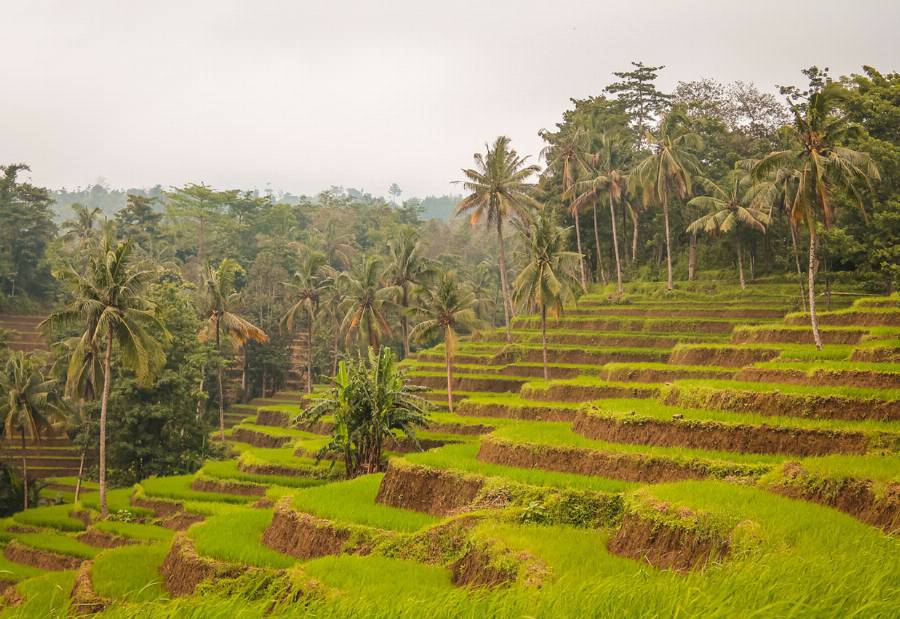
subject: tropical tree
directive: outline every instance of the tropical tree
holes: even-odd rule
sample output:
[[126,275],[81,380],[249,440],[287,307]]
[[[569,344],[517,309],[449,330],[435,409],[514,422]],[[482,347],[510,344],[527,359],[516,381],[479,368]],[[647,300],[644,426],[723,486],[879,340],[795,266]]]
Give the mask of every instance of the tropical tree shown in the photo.
[[746,288],[743,268],[741,234],[743,228],[765,232],[770,220],[769,209],[765,200],[760,200],[760,192],[755,190],[751,176],[747,170],[738,167],[730,171],[721,185],[705,178],[697,178],[698,182],[710,195],[694,197],[688,204],[709,211],[687,226],[687,232],[693,235],[700,233],[715,235],[733,233],[740,284],[742,290]]
[[542,211],[524,232],[526,239],[527,263],[514,281],[515,301],[521,305],[536,307],[540,313],[542,337],[542,355],[545,381],[550,378],[547,356],[546,324],[548,315],[557,316],[562,315],[564,303],[575,296],[573,289],[578,285],[576,270],[578,255],[566,250],[568,229],[559,228],[550,212]]
[[42,435],[51,428],[53,423],[64,417],[64,407],[54,391],[55,380],[45,377],[39,360],[32,354],[27,355],[21,351],[16,351],[7,360],[0,375],[0,391],[3,395],[0,401],[0,419],[3,423],[4,435],[10,439],[17,435],[21,438],[22,473],[24,488],[23,510],[29,508],[28,470],[26,444],[26,434],[39,444]]
[[850,196],[856,207],[865,215],[862,191],[871,190],[871,183],[880,179],[878,168],[869,154],[854,150],[841,145],[847,140],[860,134],[863,129],[848,122],[840,112],[838,107],[848,94],[838,83],[828,83],[809,94],[805,100],[792,106],[794,121],[785,131],[791,144],[789,149],[773,152],[760,160],[753,170],[758,179],[765,179],[779,170],[792,169],[796,175],[796,187],[790,205],[790,214],[792,222],[805,222],[809,236],[808,273],[808,305],[814,340],[818,349],[822,348],[815,302],[815,279],[818,266],[817,249],[818,245],[817,222],[820,217],[826,230],[830,227],[834,217],[833,199],[836,191]]
[[531,185],[527,179],[539,171],[539,166],[527,164],[527,156],[523,157],[510,147],[510,139],[505,136],[499,136],[492,145],[487,145],[485,154],[478,153],[474,154],[475,168],[463,169],[464,176],[463,187],[470,192],[456,207],[456,214],[467,213],[472,226],[484,219],[488,226],[496,227],[498,242],[498,263],[502,292],[504,299],[504,311],[507,339],[511,341],[510,323],[513,310],[511,293],[507,276],[503,228],[504,221],[516,218],[527,219],[531,210],[540,208],[539,203],[530,195]]
[[447,399],[449,412],[453,412],[453,365],[459,329],[471,330],[477,328],[480,323],[475,313],[476,299],[472,291],[461,285],[455,273],[451,271],[442,274],[433,289],[424,290],[417,309],[423,316],[423,320],[414,327],[410,334],[411,339],[426,340],[439,336],[443,339],[447,380]]
[[422,284],[422,279],[428,269],[428,263],[422,254],[423,248],[415,230],[405,226],[397,237],[388,243],[389,257],[386,273],[387,280],[400,290],[401,328],[404,357],[408,357],[410,353],[409,342],[409,329],[408,316],[410,309],[410,301],[409,297],[411,286]]
[[703,147],[701,137],[687,129],[688,120],[683,107],[675,106],[662,118],[656,132],[647,131],[646,140],[652,152],[636,165],[629,176],[629,186],[635,193],[639,191],[645,204],[656,202],[663,210],[667,268],[667,290],[673,290],[673,279],[669,207],[671,196],[684,199],[691,193],[692,177],[698,173],[699,165],[693,152]]
[[293,333],[295,325],[300,314],[304,314],[307,322],[307,392],[312,394],[313,374],[313,330],[319,308],[320,299],[323,291],[327,284],[327,277],[324,271],[326,263],[326,258],[322,253],[307,251],[301,258],[300,267],[295,273],[291,281],[285,285],[288,291],[293,295],[294,301],[282,318],[282,325],[288,333]]
[[[608,196],[611,221],[611,228],[616,266],[617,288],[618,293],[623,293],[622,267],[618,239],[615,205],[623,200],[628,186],[628,177],[626,172],[631,154],[630,141],[624,136],[611,132],[603,132],[597,140],[598,148],[590,159],[589,178],[578,183],[575,188],[578,192],[575,204],[581,204],[587,201],[594,203],[597,197],[604,193]],[[597,215],[595,206],[594,215],[595,236],[600,237],[597,228]]]
[[[581,242],[579,215],[579,210],[584,201],[579,201],[573,189],[577,177],[587,174],[589,168],[587,134],[579,127],[563,129],[557,135],[542,131],[542,137],[551,143],[541,151],[541,156],[547,160],[547,168],[545,174],[549,171],[555,171],[561,176],[563,191],[563,196],[570,199],[569,209],[575,223],[576,239],[576,245],[579,258],[580,279],[582,290],[587,291],[587,281]],[[599,242],[597,246],[598,256],[598,272],[601,268]],[[596,222],[596,207],[594,207],[594,216]],[[599,241],[599,235],[595,240]]]
[[148,385],[165,360],[162,342],[153,336],[150,327],[156,326],[163,339],[168,339],[168,333],[157,318],[153,304],[148,301],[146,294],[149,286],[156,276],[156,271],[136,264],[132,260],[133,242],[125,241],[114,244],[109,236],[105,236],[98,246],[90,253],[86,267],[82,273],[70,267],[58,276],[68,286],[71,300],[64,309],[51,315],[43,324],[55,332],[77,327],[82,332],[72,353],[68,371],[68,382],[76,382],[92,356],[102,359],[103,382],[99,426],[99,481],[101,516],[105,518],[108,513],[106,498],[106,433],[109,395],[112,381],[112,360],[114,345],[118,345],[118,357],[123,367],[134,371],[140,383]]
[[402,435],[416,444],[416,428],[426,425],[432,404],[418,394],[425,389],[409,384],[405,370],[399,367],[390,348],[382,347],[376,352],[369,348],[367,360],[341,361],[331,389],[311,407],[298,416],[299,420],[316,422],[324,415],[334,416],[334,427],[330,441],[318,452],[317,457],[322,458],[333,455],[343,460],[347,477],[352,478],[361,474],[378,472],[384,468],[383,449]]
[[63,222],[62,227],[65,231],[64,238],[69,241],[73,241],[78,249],[85,249],[93,239],[96,224],[101,210],[99,207],[89,208],[80,203],[73,203],[71,207],[75,215],[74,219]]
[[377,256],[367,256],[356,273],[345,272],[338,275],[338,285],[343,289],[343,318],[339,330],[345,334],[345,343],[349,344],[353,338],[366,337],[369,347],[377,349],[383,336],[390,336],[392,332],[386,316],[386,311],[391,303],[391,298],[396,294],[396,287],[384,286],[382,278],[382,261]]
[[235,285],[236,277],[244,271],[234,259],[226,258],[214,269],[210,264],[206,265],[203,275],[201,289],[203,297],[203,307],[202,314],[205,324],[199,335],[200,342],[214,341],[218,357],[217,375],[219,402],[219,421],[220,437],[224,442],[224,397],[223,380],[224,364],[222,358],[222,335],[228,337],[236,347],[241,348],[250,340],[262,343],[269,341],[266,333],[230,309],[236,298]]

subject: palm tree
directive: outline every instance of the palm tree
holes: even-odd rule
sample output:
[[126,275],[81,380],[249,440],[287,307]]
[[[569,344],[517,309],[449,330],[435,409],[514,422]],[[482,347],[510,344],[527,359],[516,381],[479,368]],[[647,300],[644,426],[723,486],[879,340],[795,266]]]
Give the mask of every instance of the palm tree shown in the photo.
[[22,470],[24,489],[23,509],[29,509],[28,471],[26,449],[26,434],[30,436],[38,444],[42,435],[51,428],[54,421],[64,418],[64,410],[54,391],[55,381],[44,376],[39,360],[32,354],[27,355],[21,351],[15,351],[7,360],[0,376],[0,391],[4,394],[0,403],[0,418],[3,422],[4,435],[11,438],[17,434],[21,437],[22,459]]
[[507,340],[511,341],[510,323],[513,310],[511,294],[507,276],[503,235],[503,220],[515,218],[527,218],[530,210],[541,208],[539,204],[529,193],[532,185],[527,182],[528,178],[539,171],[539,166],[526,164],[528,157],[522,157],[509,146],[510,140],[505,136],[499,136],[492,145],[486,145],[486,154],[474,154],[475,168],[462,170],[466,179],[463,183],[464,188],[471,193],[462,200],[455,210],[457,214],[468,213],[472,226],[484,219],[487,225],[496,227],[499,249],[498,262],[502,292],[504,299],[504,312]]
[[300,262],[300,267],[294,275],[292,281],[286,284],[286,288],[292,292],[295,300],[282,318],[282,325],[288,333],[293,333],[299,313],[305,314],[307,325],[307,393],[312,393],[313,331],[322,291],[327,284],[326,277],[323,269],[326,264],[326,257],[322,254],[308,250],[303,256]]
[[56,331],[78,326],[83,331],[72,354],[68,370],[68,382],[75,382],[91,356],[102,357],[103,382],[99,426],[99,478],[101,515],[104,519],[108,513],[106,498],[106,431],[109,395],[112,381],[111,364],[114,344],[118,344],[119,358],[123,366],[134,371],[140,383],[147,385],[166,360],[162,344],[169,336],[165,328],[156,317],[155,308],[147,299],[147,289],[156,276],[156,271],[132,263],[133,244],[130,240],[114,244],[108,235],[99,244],[88,256],[88,263],[82,274],[70,266],[60,277],[68,287],[72,299],[64,309],[51,315],[42,325]]
[[392,331],[386,317],[386,309],[391,304],[390,300],[397,288],[383,285],[381,260],[375,256],[367,256],[356,274],[342,272],[338,278],[338,284],[344,292],[343,318],[339,329],[345,334],[345,343],[349,344],[353,338],[365,335],[371,348],[377,349],[382,337],[391,335]]
[[388,243],[389,255],[389,262],[386,273],[389,282],[400,289],[401,321],[401,333],[403,341],[404,358],[410,355],[408,314],[410,307],[409,294],[411,285],[419,285],[428,268],[428,264],[422,254],[422,246],[414,229],[406,227],[402,229],[399,236]]
[[688,120],[683,108],[676,106],[663,117],[656,132],[647,132],[646,140],[652,151],[646,158],[637,164],[630,175],[630,187],[634,191],[640,190],[645,204],[655,200],[663,209],[667,265],[667,290],[673,290],[673,279],[669,214],[669,200],[671,196],[683,199],[690,194],[692,177],[699,169],[698,162],[692,151],[702,148],[702,141],[698,134],[686,130]]
[[[587,282],[581,242],[579,218],[579,208],[584,202],[577,200],[573,190],[576,177],[587,173],[589,167],[585,132],[579,128],[574,128],[554,134],[544,131],[540,135],[551,143],[541,151],[541,156],[547,160],[547,169],[544,174],[551,170],[557,171],[561,176],[564,196],[571,199],[569,209],[574,219],[575,225],[577,250],[579,257],[580,278],[582,290],[586,292]],[[601,271],[599,240],[599,234],[596,238],[597,243],[598,271]],[[596,222],[596,206],[594,206],[594,214]]]
[[447,393],[448,411],[453,412],[452,384],[453,380],[453,362],[459,329],[469,330],[477,328],[480,323],[475,313],[476,297],[470,290],[461,286],[454,272],[450,271],[442,274],[438,280],[435,288],[424,291],[418,310],[424,315],[424,320],[415,326],[410,334],[412,339],[425,340],[438,335],[443,336],[447,379]]
[[306,421],[318,421],[324,414],[335,417],[331,440],[317,454],[318,459],[333,455],[343,459],[347,477],[351,478],[360,474],[377,472],[383,469],[383,450],[386,442],[395,439],[399,433],[415,442],[415,429],[426,425],[431,404],[418,394],[424,389],[408,384],[405,370],[397,366],[391,348],[383,347],[376,352],[370,347],[367,360],[360,359],[357,363],[341,361],[331,390],[297,418]]
[[712,195],[695,197],[687,204],[710,211],[691,223],[687,228],[687,232],[693,235],[701,232],[711,235],[734,233],[739,279],[742,291],[746,288],[742,259],[741,228],[754,229],[764,233],[770,220],[770,215],[765,203],[755,199],[758,194],[754,189],[751,176],[747,171],[737,167],[728,173],[723,183],[719,185],[705,178],[699,178],[698,182]]
[[217,268],[213,269],[211,265],[207,264],[203,274],[201,289],[203,293],[203,317],[206,323],[199,335],[200,342],[214,341],[219,359],[217,370],[219,405],[219,421],[220,437],[224,442],[224,403],[222,345],[223,332],[237,348],[243,348],[248,341],[252,340],[262,343],[268,342],[268,336],[260,329],[231,310],[230,306],[235,299],[235,278],[244,271],[237,262],[229,258],[224,258]]
[[82,249],[86,248],[93,239],[95,225],[101,210],[99,207],[89,208],[79,203],[73,203],[71,207],[75,215],[74,219],[63,222],[62,228],[66,230],[64,237],[67,240],[75,241],[78,248]]
[[[615,133],[605,132],[599,136],[597,152],[591,157],[590,170],[592,177],[578,183],[577,186],[581,192],[574,203],[580,204],[586,201],[594,202],[599,195],[603,193],[608,194],[611,220],[611,227],[616,265],[617,291],[622,294],[623,287],[621,261],[618,240],[615,204],[622,200],[627,190],[628,177],[625,172],[630,154],[626,138]],[[597,230],[596,208],[594,212],[595,236],[599,237]]]
[[879,170],[870,155],[840,145],[848,138],[862,131],[858,126],[850,124],[838,111],[838,105],[847,93],[839,84],[829,83],[820,89],[810,94],[804,104],[792,106],[794,123],[786,129],[792,143],[788,149],[771,153],[758,162],[754,169],[755,178],[765,179],[779,170],[793,170],[796,175],[796,189],[793,193],[790,208],[791,222],[805,221],[809,235],[808,296],[810,319],[814,340],[818,349],[822,348],[815,303],[815,279],[818,266],[817,251],[817,220],[820,216],[826,229],[830,227],[833,217],[832,194],[837,189],[854,198],[855,205],[865,216],[862,191],[871,188],[871,183],[880,179]]
[[546,324],[548,313],[554,316],[562,315],[564,303],[575,295],[573,290],[578,284],[576,273],[578,255],[572,252],[566,251],[568,230],[558,227],[551,213],[544,211],[538,215],[527,230],[523,230],[527,243],[527,263],[514,282],[515,298],[517,303],[536,306],[540,312],[542,336],[542,351],[545,381],[550,379],[547,357]]

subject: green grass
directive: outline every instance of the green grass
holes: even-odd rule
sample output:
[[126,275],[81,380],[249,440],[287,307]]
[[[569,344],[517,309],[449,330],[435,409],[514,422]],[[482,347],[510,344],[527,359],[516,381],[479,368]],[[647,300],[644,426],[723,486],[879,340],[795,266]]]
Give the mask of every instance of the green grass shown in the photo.
[[194,540],[196,549],[202,555],[222,561],[269,568],[285,568],[295,563],[295,559],[275,551],[262,544],[261,535],[272,519],[274,512],[270,509],[234,508],[211,517],[204,522],[193,526],[189,531],[189,536]]
[[318,558],[303,564],[303,573],[341,592],[345,598],[352,595],[381,600],[392,600],[393,604],[403,605],[427,600],[431,597],[453,591],[449,570],[441,567],[426,565],[412,561],[374,556],[338,556]]
[[[107,503],[109,511],[112,513],[120,511],[128,511],[134,514],[145,516],[152,514],[151,510],[131,505],[130,500],[132,492],[132,488],[120,488],[108,491],[107,496]],[[96,511],[100,511],[99,498],[99,494],[90,494],[82,495],[81,502],[82,506],[92,509]]]
[[309,467],[309,476],[265,475],[244,472],[238,469],[237,461],[232,460],[224,461],[208,461],[201,469],[200,473],[213,478],[263,484],[272,484],[290,487],[307,487],[324,483],[325,480],[315,478],[311,476],[317,469],[321,471],[324,467],[316,467],[313,460]]
[[39,507],[19,512],[13,515],[13,519],[18,523],[27,526],[52,528],[64,531],[81,531],[85,529],[84,523],[80,520],[69,515],[76,507],[71,504],[62,504],[51,506]]
[[97,555],[101,550],[80,541],[66,534],[48,532],[17,534],[16,539],[21,543],[30,547],[84,559],[90,559]]
[[98,521],[93,525],[96,529],[131,539],[146,541],[169,541],[174,535],[174,531],[163,527],[153,525],[136,523],[122,522],[108,520],[106,521]]
[[24,581],[18,585],[18,591],[24,596],[24,602],[19,606],[10,606],[3,609],[0,616],[5,619],[13,619],[62,618],[66,616],[70,603],[70,595],[74,581],[74,572],[69,571],[50,572]]
[[255,501],[259,497],[235,495],[222,493],[202,492],[191,489],[191,483],[194,477],[193,475],[182,475],[169,477],[153,477],[143,480],[140,485],[146,496],[167,499],[184,501],[233,503],[238,504],[247,503]]
[[27,565],[14,562],[7,559],[0,553],[0,582],[5,581],[18,581],[44,574],[44,570]]
[[418,512],[386,506],[375,502],[376,497],[383,474],[375,474],[362,476],[354,479],[298,491],[294,496],[293,504],[297,509],[326,519],[396,531],[414,531],[437,521],[434,517]]
[[794,361],[773,360],[773,361],[755,363],[753,367],[768,369],[782,369],[801,370],[810,375],[817,371],[830,371],[853,370],[887,373],[900,373],[900,364],[885,362],[864,362],[837,360],[827,361],[810,361],[806,362]]
[[831,455],[819,457],[802,459],[801,463],[806,470],[820,477],[831,478],[846,478],[869,479],[883,484],[900,482],[900,455],[868,456]]
[[151,601],[168,595],[163,586],[163,579],[158,571],[169,549],[168,543],[158,543],[147,545],[126,546],[105,551],[94,559],[91,572],[93,589],[102,597],[131,602],[142,602]]
[[405,455],[402,459],[413,464],[419,464],[438,469],[458,471],[480,475],[500,477],[524,484],[605,492],[620,492],[635,485],[628,482],[600,477],[564,473],[535,468],[530,469],[505,466],[480,461],[476,458],[479,447],[476,443],[451,445],[425,452]]

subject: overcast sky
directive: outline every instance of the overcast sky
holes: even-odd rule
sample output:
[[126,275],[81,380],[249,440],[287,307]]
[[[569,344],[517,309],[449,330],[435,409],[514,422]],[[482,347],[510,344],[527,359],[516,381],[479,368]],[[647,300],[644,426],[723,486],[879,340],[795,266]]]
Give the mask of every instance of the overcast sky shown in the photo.
[[408,196],[448,192],[473,153],[498,134],[508,134],[519,151],[536,156],[541,144],[536,131],[557,121],[571,98],[596,94],[634,59],[667,66],[659,81],[663,90],[697,77],[750,81],[772,91],[776,84],[801,83],[799,69],[814,64],[831,67],[833,75],[851,72],[868,63],[884,71],[900,69],[900,3],[895,0],[818,0],[570,1],[560,0],[398,1],[346,0],[160,1],[152,2],[3,0],[0,4],[0,163],[30,163],[34,182],[52,187],[88,185],[101,177],[114,188],[206,182],[220,188],[267,188],[310,194],[332,185],[354,186],[382,196],[395,180]]

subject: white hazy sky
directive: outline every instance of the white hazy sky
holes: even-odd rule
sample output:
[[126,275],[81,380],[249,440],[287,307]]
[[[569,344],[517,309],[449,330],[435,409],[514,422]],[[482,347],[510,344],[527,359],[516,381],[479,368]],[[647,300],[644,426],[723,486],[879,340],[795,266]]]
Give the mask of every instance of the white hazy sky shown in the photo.
[[509,135],[520,152],[536,155],[541,145],[536,131],[557,121],[571,98],[599,94],[615,70],[627,69],[632,59],[667,65],[659,84],[664,89],[698,77],[750,81],[773,91],[776,84],[801,83],[799,69],[814,64],[831,67],[833,74],[849,73],[868,63],[884,71],[900,69],[900,3],[896,0],[670,0],[617,2],[552,0],[408,1],[340,0],[244,1],[0,0],[0,162],[28,162],[34,182],[53,187],[87,185],[102,177],[115,188],[204,181],[217,187],[264,188],[311,194],[331,185],[355,186],[380,195],[396,180],[406,196],[446,192],[483,143],[501,133]]

